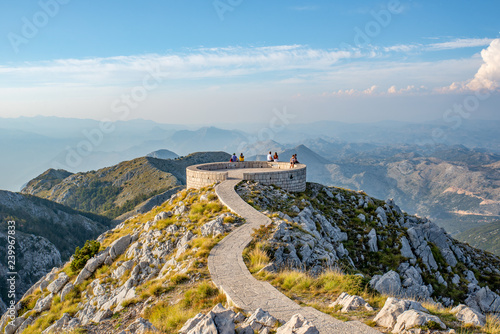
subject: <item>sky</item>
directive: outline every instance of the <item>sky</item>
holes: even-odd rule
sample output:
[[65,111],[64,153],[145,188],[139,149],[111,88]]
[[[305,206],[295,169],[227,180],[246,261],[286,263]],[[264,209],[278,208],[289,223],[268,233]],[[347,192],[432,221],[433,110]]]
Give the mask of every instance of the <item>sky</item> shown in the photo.
[[325,120],[351,122],[448,120],[454,117],[485,119],[500,119],[498,104],[500,100],[500,1],[453,1],[393,0],[387,1],[203,0],[111,0],[101,1],[51,0],[27,1],[3,0],[0,4],[0,118],[38,115],[109,120],[147,119],[163,123],[216,125],[220,123],[265,122],[274,115],[273,110],[287,110],[297,123]]

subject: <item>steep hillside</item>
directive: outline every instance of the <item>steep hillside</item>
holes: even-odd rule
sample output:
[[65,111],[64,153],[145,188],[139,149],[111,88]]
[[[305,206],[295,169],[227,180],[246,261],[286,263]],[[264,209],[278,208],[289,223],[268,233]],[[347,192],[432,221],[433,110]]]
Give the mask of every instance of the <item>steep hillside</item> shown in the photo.
[[492,253],[500,257],[500,221],[496,221],[479,227],[475,227],[470,229],[455,236],[457,240],[467,243],[474,247],[479,248]]
[[[27,320],[22,325],[26,333],[40,333],[50,325],[59,326],[51,329],[56,333],[64,332],[61,327],[71,330],[77,328],[79,332],[96,333],[119,332],[128,328],[134,329],[142,324],[152,325],[166,333],[178,332],[184,322],[201,311],[207,311],[226,299],[211,282],[207,266],[207,260],[210,249],[228,232],[243,222],[222,206],[211,187],[200,191],[180,191],[169,200],[148,213],[129,219],[97,238],[99,253],[89,261],[77,267],[72,267],[70,261],[60,268],[56,268],[33,286],[18,304],[16,326],[22,320]],[[0,330],[10,321],[5,314],[0,321]],[[80,255],[75,255],[75,259],[81,259]]]
[[[363,193],[309,183],[305,193],[297,195],[271,187],[245,181],[238,189],[239,194],[255,207],[274,218],[274,224],[267,232],[258,234],[256,241],[270,255],[270,263],[265,267],[268,272],[275,273],[287,268],[310,271],[314,276],[322,273],[327,267],[337,267],[349,273],[360,273],[369,280],[372,287],[381,293],[424,300],[431,298],[447,306],[461,303],[480,308],[482,312],[497,312],[500,302],[500,258],[462,243],[452,238],[442,229],[428,220],[408,215],[391,201],[384,202],[370,197]],[[478,300],[488,294],[491,302],[482,303]]]
[[[59,265],[73,254],[75,247],[83,245],[86,240],[94,238],[111,227],[111,222],[106,218],[92,214],[79,212],[59,204],[37,197],[4,191],[0,191],[0,280],[5,283],[6,273],[14,270],[7,270],[7,234],[9,221],[15,222],[15,242],[16,270],[19,275],[17,281],[16,298],[20,298],[28,288],[55,266]],[[0,299],[6,300],[7,292],[6,287],[3,283],[0,287]]]
[[[383,305],[398,301],[388,295],[418,298],[427,302],[425,311],[417,302],[406,302],[421,312],[437,311],[428,328],[432,333],[440,317],[447,327],[463,333],[487,333],[486,328],[466,326],[448,309],[440,309],[435,300],[447,305],[465,303],[478,314],[497,311],[500,304],[500,259],[456,241],[431,222],[405,214],[392,202],[383,202],[362,193],[310,183],[305,193],[289,193],[274,187],[244,181],[237,190],[250,203],[272,217],[273,224],[257,231],[244,257],[250,270],[259,278],[268,280],[284,293],[301,304],[310,305],[342,320],[359,319],[384,332],[389,332],[378,319],[384,311]],[[227,234],[246,222],[231,213],[220,203],[212,186],[199,190],[183,190],[150,212],[133,217],[98,237],[95,246],[84,247],[84,253],[88,252],[90,260],[84,260],[81,253],[75,254],[73,266],[70,262],[48,274],[30,289],[16,307],[16,317],[12,322],[5,314],[0,321],[0,330],[7,324],[9,332],[40,333],[71,331],[93,333],[141,333],[148,330],[170,333],[234,333],[235,323],[239,333],[251,333],[256,328],[274,332],[280,324],[261,309],[249,318],[215,305],[227,302],[224,294],[212,284],[207,266],[209,251]],[[340,308],[329,304],[336,299],[344,298],[346,292],[363,294],[374,308],[356,313],[340,314]],[[296,333],[284,326],[276,333]],[[393,309],[393,318],[405,311]],[[271,320],[265,327],[263,317]],[[272,302],[263,300],[263,306]]]
[[21,193],[38,196],[66,205],[75,209],[101,214],[113,218],[133,209],[138,204],[148,199],[185,183],[185,168],[192,164],[223,161],[229,160],[229,154],[222,152],[200,152],[173,160],[165,160],[148,157],[139,158],[95,171],[73,174],[63,178],[65,172],[57,171],[59,178],[55,178],[56,171],[51,170],[46,172],[28,183]]
[[[302,145],[280,153],[280,157],[287,158],[294,153],[298,153],[298,160],[308,165],[308,181],[329,185],[364,191],[378,198],[393,199],[400,204],[403,209],[413,214],[428,217],[452,234],[467,230],[473,225],[480,225],[500,219],[500,155],[462,148],[441,146],[433,150],[415,146],[402,146],[380,147],[374,145],[330,143],[321,139],[310,143],[319,150],[319,154]],[[261,160],[266,158],[259,156]]]

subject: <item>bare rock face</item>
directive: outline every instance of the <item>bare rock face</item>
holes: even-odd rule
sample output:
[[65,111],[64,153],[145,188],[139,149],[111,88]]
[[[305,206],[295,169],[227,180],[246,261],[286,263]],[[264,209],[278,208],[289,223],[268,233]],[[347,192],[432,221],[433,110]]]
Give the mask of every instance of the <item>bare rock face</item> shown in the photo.
[[[61,265],[61,255],[55,246],[45,238],[16,231],[16,264],[18,276],[16,278],[16,299],[19,300],[26,291],[42,277],[49,272],[54,267]],[[6,273],[12,271],[7,269],[6,256],[0,259],[0,280],[5,283],[7,278]],[[0,254],[6,254],[6,248],[8,244],[7,239],[7,234],[0,232]],[[0,300],[0,313],[6,312],[5,306]],[[7,296],[0,295],[0,299],[7,301]]]

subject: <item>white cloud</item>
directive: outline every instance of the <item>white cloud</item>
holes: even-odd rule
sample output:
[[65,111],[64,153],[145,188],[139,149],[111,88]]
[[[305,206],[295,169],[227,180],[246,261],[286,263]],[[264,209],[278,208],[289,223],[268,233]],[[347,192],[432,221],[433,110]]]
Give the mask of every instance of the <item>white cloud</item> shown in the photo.
[[436,43],[431,44],[426,47],[429,50],[446,50],[464,48],[484,46],[488,45],[494,40],[490,38],[465,38],[463,39],[456,39],[452,41]]
[[485,89],[492,91],[500,89],[500,39],[496,39],[491,41],[491,42],[487,48],[481,51],[481,57],[483,62],[474,76],[474,78],[460,82],[454,82],[448,86],[436,88],[435,91],[441,93],[458,93],[470,91],[477,91]]
[[193,50],[187,53],[168,55],[149,54],[137,56],[124,56],[104,58],[84,59],[63,59],[46,62],[25,63],[15,66],[6,66],[0,67],[0,73],[7,84],[18,83],[43,84],[48,76],[53,81],[63,83],[71,82],[75,83],[102,84],[114,84],[132,82],[136,82],[146,73],[159,70],[165,79],[181,79],[231,77],[269,72],[297,70],[325,70],[336,64],[343,59],[361,56],[347,51],[336,51],[321,49],[313,49],[306,46],[296,45],[283,45],[279,46],[246,48],[240,47],[217,48]]
[[468,88],[472,90],[478,90],[482,89],[495,90],[500,88],[500,39],[495,39],[497,40],[492,41],[490,45],[487,49],[481,51],[481,56],[484,62],[481,66],[473,79],[467,85]]
[[386,52],[396,52],[401,53],[418,52],[433,51],[450,50],[466,48],[475,47],[486,46],[490,44],[494,39],[488,38],[464,38],[460,39],[455,39],[450,41],[427,44],[416,43],[410,44],[400,44],[381,48]]

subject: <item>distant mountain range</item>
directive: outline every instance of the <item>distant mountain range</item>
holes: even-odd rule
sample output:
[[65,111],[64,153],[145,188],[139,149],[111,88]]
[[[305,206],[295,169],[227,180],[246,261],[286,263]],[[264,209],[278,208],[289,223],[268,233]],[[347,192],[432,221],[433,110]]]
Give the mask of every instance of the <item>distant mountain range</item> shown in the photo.
[[[328,121],[303,124],[292,124],[275,126],[265,125],[253,125],[251,131],[236,130],[249,126],[235,124],[233,129],[222,129],[214,127],[191,128],[183,125],[160,124],[152,121],[140,120],[120,121],[110,124],[101,124],[100,121],[39,116],[30,118],[0,119],[0,157],[9,163],[0,165],[0,189],[17,191],[28,181],[50,168],[68,170],[72,173],[98,169],[143,156],[154,151],[165,149],[184,155],[199,151],[222,151],[243,153],[248,156],[264,154],[271,150],[291,148],[303,143],[316,152],[322,152],[312,142],[323,147],[327,153],[324,157],[331,159],[335,149],[344,150],[346,154],[355,154],[359,150],[365,153],[369,147],[374,148],[388,146],[407,146],[424,148],[428,151],[436,150],[440,145],[463,145],[469,148],[482,148],[494,153],[500,153],[500,139],[496,132],[500,125],[500,121],[481,121],[468,119],[457,130],[442,122],[426,123],[382,122],[366,124],[351,124]],[[444,135],[435,137],[436,128]]]

